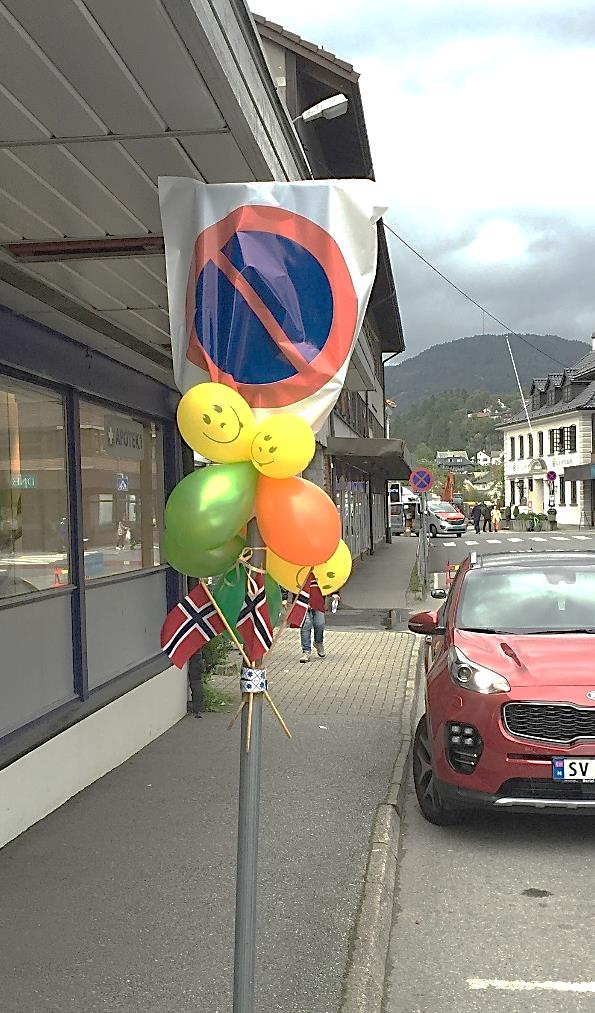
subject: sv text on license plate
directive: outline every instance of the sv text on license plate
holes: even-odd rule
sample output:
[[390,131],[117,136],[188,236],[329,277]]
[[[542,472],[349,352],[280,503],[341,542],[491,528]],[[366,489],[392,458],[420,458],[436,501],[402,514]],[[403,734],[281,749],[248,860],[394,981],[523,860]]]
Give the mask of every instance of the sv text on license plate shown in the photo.
[[580,757],[578,758],[553,758],[552,763],[552,775],[554,780],[565,781],[595,781],[595,758]]

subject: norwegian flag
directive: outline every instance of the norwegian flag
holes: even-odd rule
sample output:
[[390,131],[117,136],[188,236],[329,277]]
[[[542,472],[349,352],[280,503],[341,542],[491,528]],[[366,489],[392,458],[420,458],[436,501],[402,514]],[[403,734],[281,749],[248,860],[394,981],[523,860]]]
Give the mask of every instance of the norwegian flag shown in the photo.
[[248,656],[253,660],[257,660],[272,647],[273,634],[266,594],[263,573],[248,573],[245,599],[236,624],[238,631],[241,635]]
[[309,580],[299,593],[289,614],[288,621],[288,625],[293,629],[301,628],[303,624],[309,607],[310,601]]
[[161,630],[161,647],[176,667],[182,668],[194,653],[224,630],[223,621],[201,586],[197,585],[176,607],[169,612]]

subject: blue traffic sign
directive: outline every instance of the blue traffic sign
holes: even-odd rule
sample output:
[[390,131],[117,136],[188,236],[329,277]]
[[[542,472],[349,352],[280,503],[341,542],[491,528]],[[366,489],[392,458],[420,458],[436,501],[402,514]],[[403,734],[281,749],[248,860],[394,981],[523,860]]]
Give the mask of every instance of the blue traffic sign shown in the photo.
[[120,492],[124,492],[128,491],[129,485],[129,476],[125,474],[119,473],[116,476],[116,491]]
[[193,310],[187,357],[214,379],[237,388],[253,407],[286,407],[316,393],[339,371],[350,353],[358,312],[357,296],[344,258],[333,236],[312,221],[283,209],[256,205],[241,207],[198,235],[188,285],[188,304]]
[[433,485],[433,477],[431,472],[423,467],[411,473],[409,484],[411,488],[420,493],[426,492],[430,491]]

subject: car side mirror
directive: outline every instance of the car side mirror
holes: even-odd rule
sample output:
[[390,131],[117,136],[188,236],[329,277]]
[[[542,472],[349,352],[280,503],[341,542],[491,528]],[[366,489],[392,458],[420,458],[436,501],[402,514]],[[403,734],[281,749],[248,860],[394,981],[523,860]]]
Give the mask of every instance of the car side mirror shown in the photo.
[[431,597],[435,599],[447,599],[447,592],[445,589],[435,588],[431,592]]
[[446,632],[444,627],[440,626],[437,612],[425,611],[417,613],[410,617],[408,624],[409,630],[414,633],[433,635],[442,635]]

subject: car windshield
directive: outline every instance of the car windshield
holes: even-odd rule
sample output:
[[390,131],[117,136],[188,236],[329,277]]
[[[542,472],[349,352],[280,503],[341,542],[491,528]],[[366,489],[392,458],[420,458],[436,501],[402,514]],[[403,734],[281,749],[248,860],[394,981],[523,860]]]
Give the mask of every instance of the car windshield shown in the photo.
[[451,513],[454,512],[458,512],[457,509],[450,504],[445,502],[439,502],[439,503],[431,505],[431,509],[435,512],[447,512]]
[[465,579],[457,612],[457,625],[460,629],[488,632],[504,632],[520,634],[595,632],[595,566],[576,567],[549,564],[544,566],[470,570]]

